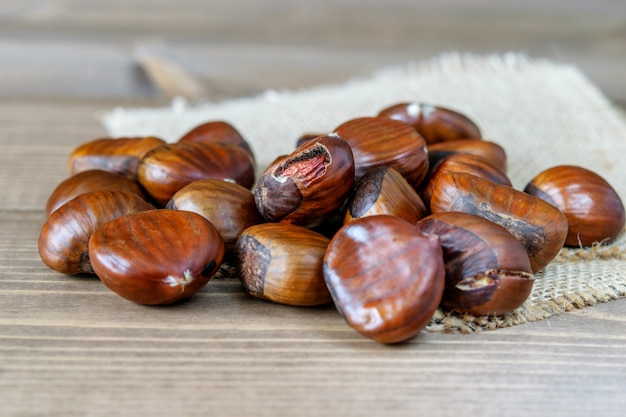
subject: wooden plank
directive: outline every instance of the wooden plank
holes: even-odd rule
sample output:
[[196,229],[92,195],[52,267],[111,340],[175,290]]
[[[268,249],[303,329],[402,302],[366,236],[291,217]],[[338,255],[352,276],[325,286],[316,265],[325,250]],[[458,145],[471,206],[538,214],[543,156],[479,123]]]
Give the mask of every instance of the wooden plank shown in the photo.
[[473,415],[526,415],[533,412],[558,416],[578,416],[600,409],[616,417],[626,404],[623,387],[626,382],[626,338],[623,334],[626,299],[554,317],[549,320],[496,331],[469,335],[424,332],[407,343],[396,346],[382,346],[355,334],[331,306],[316,308],[287,307],[248,297],[236,279],[212,280],[202,292],[188,302],[166,307],[143,307],[112,294],[95,278],[66,276],[47,269],[34,254],[41,212],[2,212],[0,246],[0,398],[4,415],[136,415],[140,413],[197,415],[219,411],[220,415],[247,416],[318,415],[323,412],[335,415],[414,415],[421,412],[444,416],[462,413]]

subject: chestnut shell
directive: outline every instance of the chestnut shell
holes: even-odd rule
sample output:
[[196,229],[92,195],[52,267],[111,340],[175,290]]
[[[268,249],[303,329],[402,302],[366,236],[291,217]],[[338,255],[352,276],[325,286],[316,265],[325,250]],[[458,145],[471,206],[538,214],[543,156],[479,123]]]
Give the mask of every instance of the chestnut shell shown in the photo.
[[444,267],[442,250],[437,237],[423,235],[414,225],[400,218],[386,215],[377,215],[357,219],[341,228],[330,241],[324,259],[324,277],[337,309],[351,327],[363,335],[382,343],[397,343],[413,337],[428,323],[441,300],[444,287]]
[[565,214],[569,226],[565,245],[577,247],[612,241],[623,231],[626,219],[624,205],[618,194],[606,180],[596,173],[583,167],[567,165],[553,167],[541,172],[527,184],[524,191],[545,201],[556,207]]
[[89,242],[89,254],[94,272],[108,288],[122,297],[140,304],[153,305],[169,304],[190,297],[204,287],[219,267],[224,257],[224,246],[223,241],[216,228],[207,220],[195,213],[183,211],[161,209],[126,215],[103,225],[93,234]]

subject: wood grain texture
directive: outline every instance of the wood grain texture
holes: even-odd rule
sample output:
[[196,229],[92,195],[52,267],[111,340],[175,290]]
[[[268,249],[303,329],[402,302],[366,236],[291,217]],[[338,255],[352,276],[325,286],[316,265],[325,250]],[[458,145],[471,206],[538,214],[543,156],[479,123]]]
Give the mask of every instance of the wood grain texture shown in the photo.
[[166,58],[206,87],[211,99],[251,94],[267,88],[301,88],[320,83],[337,82],[383,66],[419,59],[452,49],[493,52],[515,49],[579,64],[615,102],[626,103],[622,74],[626,72],[625,3],[608,1],[463,2],[459,0],[409,2],[405,0],[375,1],[202,1],[7,0],[0,3],[0,187],[4,193],[0,203],[0,416],[218,415],[223,416],[413,416],[425,414],[435,416],[482,415],[621,416],[626,406],[626,299],[561,314],[544,321],[469,335],[424,332],[399,346],[380,346],[351,330],[332,306],[301,308],[278,305],[248,296],[237,279],[213,279],[198,295],[187,302],[167,307],[142,307],[114,295],[95,277],[62,275],[48,269],[39,259],[36,241],[44,218],[43,207],[51,189],[66,176],[68,153],[82,142],[106,135],[98,117],[115,106],[166,104],[167,100],[136,57],[137,47]]

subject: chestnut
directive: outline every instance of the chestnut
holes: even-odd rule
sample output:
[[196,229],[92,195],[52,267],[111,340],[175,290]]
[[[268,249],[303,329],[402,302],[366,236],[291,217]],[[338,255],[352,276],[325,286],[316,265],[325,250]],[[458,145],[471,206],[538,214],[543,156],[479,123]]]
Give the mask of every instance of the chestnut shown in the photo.
[[236,243],[235,254],[236,269],[242,284],[247,292],[254,297],[272,301],[278,303],[297,306],[312,306],[330,303],[331,297],[325,284],[322,267],[322,262],[329,240],[320,234],[298,225],[282,222],[278,223],[267,223],[251,226],[242,233]]
[[618,194],[607,181],[595,172],[579,166],[561,165],[544,170],[534,177],[526,186],[524,191],[545,201],[558,208],[566,217],[569,225],[565,245],[579,247],[591,246],[595,243],[603,243],[612,241],[623,231],[625,223],[625,210],[624,205]]
[[250,189],[254,184],[254,175],[255,165],[249,153],[238,146],[220,143],[179,142],[160,146],[147,153],[141,161],[138,172],[139,182],[156,202],[163,207],[177,191],[193,181],[210,178],[228,180],[239,184]]
[[382,117],[361,117],[346,121],[337,127],[333,133],[347,141],[352,149],[355,163],[355,174],[357,180],[372,168],[380,166],[390,166],[404,176],[412,187],[418,188],[428,172],[428,152],[425,141],[415,130],[405,123],[395,120]]
[[481,133],[479,128],[474,121],[465,115],[455,110],[440,106],[425,103],[415,102],[401,102],[385,108],[379,112],[378,116],[382,117],[386,117],[404,122],[411,126],[425,139],[427,144],[434,144],[439,142],[452,141],[471,138],[481,138]]
[[94,272],[109,289],[126,299],[140,304],[151,305],[161,305],[170,304],[190,297],[203,288],[218,269],[224,257],[224,244],[216,228],[207,220],[195,213],[183,211],[161,209],[128,214],[106,223],[94,232],[89,242],[89,254]]
[[496,143],[481,139],[464,139],[464,140],[441,142],[428,145],[429,155],[429,164],[432,166],[436,165],[442,159],[452,154],[465,153],[481,157],[504,173],[507,173],[507,156],[504,148]]
[[322,136],[305,143],[290,154],[276,159],[262,174],[254,191],[255,202],[260,213],[269,222],[283,221],[308,227],[314,227],[325,221],[346,199],[354,182],[354,162],[351,146],[341,138],[332,136]]
[[72,151],[68,162],[70,174],[73,175],[86,170],[99,169],[117,173],[128,177],[133,180],[137,180],[137,171],[141,158],[149,151],[166,143],[164,140],[156,137],[150,136],[146,137],[116,138],[101,138],[82,144]]
[[344,218],[343,222],[348,223],[354,219],[370,215],[385,214],[397,216],[409,222],[414,223],[426,216],[428,212],[421,198],[400,173],[391,167],[381,166],[366,172],[355,185]]
[[71,200],[52,213],[42,227],[38,241],[38,251],[43,262],[49,267],[59,272],[68,274],[93,273],[88,252],[88,246],[90,237],[100,226],[109,221],[126,214],[153,209],[153,206],[134,193],[123,190],[98,190],[82,194]]
[[522,305],[531,293],[534,281],[529,258],[523,245],[503,227],[476,215],[460,212],[439,212],[420,220],[416,225],[424,234],[438,236],[443,252],[446,276],[442,307],[446,309],[478,315],[501,315],[514,310]]
[[425,203],[429,205],[430,197],[432,194],[434,185],[437,181],[437,176],[449,171],[465,173],[475,175],[501,185],[513,186],[506,174],[483,158],[472,154],[459,153],[449,155],[438,162],[431,170],[428,178],[422,191],[422,196]]
[[124,190],[129,191],[143,198],[144,195],[138,183],[123,175],[101,170],[86,170],[71,176],[58,184],[49,197],[46,203],[45,210],[46,216],[49,217],[51,213],[70,200],[84,193],[99,190]]
[[224,241],[226,252],[231,253],[239,236],[248,227],[263,222],[262,216],[258,213],[252,192],[248,189],[238,184],[216,179],[207,179],[192,182],[177,192],[167,204],[165,208],[194,212],[201,215],[212,223],[218,230]]
[[330,241],[324,257],[323,269],[325,280],[337,309],[351,327],[363,335],[381,343],[397,343],[413,337],[429,322],[441,300],[444,288],[445,274],[442,249],[437,237],[422,234],[416,226],[398,217],[386,215],[377,215],[359,218],[343,226]]
[[471,174],[455,172],[444,172],[436,178],[430,200],[431,213],[446,211],[459,211],[478,215],[503,226],[523,244],[529,256],[533,274],[542,269],[559,253],[564,244],[568,228],[566,217],[555,207],[538,198],[505,185],[500,185],[488,180]]
[[238,146],[247,151],[252,157],[254,160],[254,154],[249,144],[235,127],[226,121],[216,120],[202,123],[194,127],[184,134],[179,140],[179,142],[221,143],[224,143]]

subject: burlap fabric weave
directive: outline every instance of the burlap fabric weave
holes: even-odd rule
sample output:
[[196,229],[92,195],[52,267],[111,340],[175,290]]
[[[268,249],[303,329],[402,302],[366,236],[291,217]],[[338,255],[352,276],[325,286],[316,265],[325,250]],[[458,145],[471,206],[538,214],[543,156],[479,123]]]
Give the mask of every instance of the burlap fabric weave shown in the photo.
[[[233,124],[250,143],[257,157],[259,171],[263,170],[275,157],[293,150],[296,138],[307,132],[329,132],[344,121],[354,117],[373,115],[386,106],[401,101],[419,101],[454,108],[466,114],[478,123],[485,137],[502,145],[508,154],[508,174],[516,188],[522,188],[540,170],[559,164],[574,164],[596,171],[612,184],[622,198],[626,197],[626,176],[623,171],[626,154],[626,123],[623,116],[576,67],[544,60],[532,60],[522,55],[513,53],[499,56],[482,56],[447,54],[430,61],[391,68],[338,85],[323,86],[301,91],[269,91],[256,97],[190,105],[178,99],[168,108],[117,108],[105,115],[103,122],[111,136],[156,135],[173,142],[194,125],[211,120],[225,120]],[[615,243],[584,249],[563,249],[557,258],[537,275],[533,291],[528,301],[516,311],[501,317],[478,317],[437,312],[426,330],[433,331],[459,331],[466,332],[503,327],[541,319],[570,310],[626,296],[626,237],[623,232]]]

